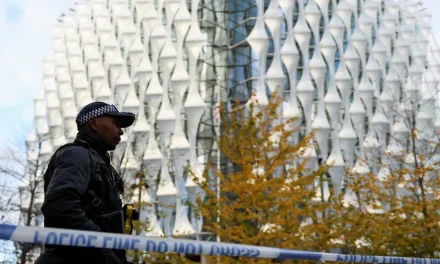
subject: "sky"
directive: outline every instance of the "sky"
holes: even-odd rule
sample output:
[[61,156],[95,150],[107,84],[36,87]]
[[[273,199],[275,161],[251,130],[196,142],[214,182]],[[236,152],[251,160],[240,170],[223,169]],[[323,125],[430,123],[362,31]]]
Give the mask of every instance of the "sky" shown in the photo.
[[[33,124],[33,96],[42,86],[42,61],[49,53],[52,41],[52,27],[57,21],[59,14],[74,6],[74,0],[0,0],[0,55],[0,107],[1,119],[2,123],[0,131],[0,148],[11,143],[15,145],[21,145]],[[440,0],[423,0],[426,6],[433,14],[433,27],[434,35],[440,37],[440,16],[434,13],[440,9]]]
[[0,131],[0,146],[5,146],[8,142],[16,145],[23,141],[33,124],[33,97],[38,89],[42,87],[42,63],[51,48],[52,32],[52,27],[57,21],[59,14],[74,6],[74,0],[0,0],[0,53],[0,109],[2,125]]
[[[0,130],[0,156],[6,155],[5,149],[11,146],[23,146],[25,139],[33,124],[33,98],[37,90],[42,87],[42,63],[44,58],[48,53],[51,47],[52,27],[57,21],[58,14],[74,6],[74,0],[0,0],[0,100],[0,119],[1,123]],[[4,177],[0,177],[0,184],[12,184]],[[4,261],[5,255],[0,254],[0,263]],[[0,243],[1,247],[6,246]]]

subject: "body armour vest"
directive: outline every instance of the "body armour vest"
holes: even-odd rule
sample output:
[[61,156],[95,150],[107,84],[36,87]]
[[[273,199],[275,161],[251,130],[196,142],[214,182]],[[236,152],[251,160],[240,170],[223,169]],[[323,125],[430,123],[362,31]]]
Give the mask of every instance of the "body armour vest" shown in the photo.
[[85,198],[82,202],[82,207],[89,218],[99,226],[102,232],[117,233],[123,233],[124,227],[124,219],[122,208],[122,201],[121,196],[123,193],[123,183],[121,178],[111,164],[107,165],[99,153],[92,148],[85,142],[73,142],[60,147],[52,157],[48,165],[44,178],[44,191],[46,192],[51,178],[55,169],[55,162],[58,152],[65,147],[74,146],[80,146],[86,148],[89,154],[91,170],[90,180]]

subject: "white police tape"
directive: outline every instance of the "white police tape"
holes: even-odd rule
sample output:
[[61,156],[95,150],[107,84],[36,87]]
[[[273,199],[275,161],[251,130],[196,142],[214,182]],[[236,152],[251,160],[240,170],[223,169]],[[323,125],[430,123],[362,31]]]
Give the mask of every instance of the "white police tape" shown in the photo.
[[283,249],[226,243],[220,243],[200,241],[149,237],[87,231],[77,230],[34,227],[17,226],[0,224],[0,239],[21,242],[38,244],[89,247],[112,249],[138,250],[152,252],[169,252],[190,254],[205,255],[258,258],[310,260],[334,262],[377,263],[401,263],[424,264],[440,264],[440,259],[430,259],[376,256],[347,255]]

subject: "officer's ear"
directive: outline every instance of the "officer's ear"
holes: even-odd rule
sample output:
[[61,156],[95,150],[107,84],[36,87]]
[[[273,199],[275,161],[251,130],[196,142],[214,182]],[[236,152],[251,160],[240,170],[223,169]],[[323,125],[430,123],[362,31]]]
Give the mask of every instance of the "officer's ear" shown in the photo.
[[88,121],[88,122],[83,125],[79,128],[79,132],[84,133],[88,133],[92,131],[91,126],[91,120]]
[[96,118],[91,118],[88,123],[88,127],[90,131],[95,132],[97,132],[99,129],[99,123]]

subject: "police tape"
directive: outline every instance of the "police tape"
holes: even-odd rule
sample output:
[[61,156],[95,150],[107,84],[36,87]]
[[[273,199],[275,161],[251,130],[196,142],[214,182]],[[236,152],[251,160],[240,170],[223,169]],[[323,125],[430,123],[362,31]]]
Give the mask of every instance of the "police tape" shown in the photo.
[[157,238],[142,236],[136,236],[88,231],[64,229],[35,227],[19,226],[0,224],[0,239],[18,242],[51,245],[57,245],[114,249],[137,250],[150,252],[177,253],[204,255],[240,257],[275,259],[283,260],[288,259],[336,262],[367,263],[401,263],[424,264],[440,264],[440,259],[430,259],[377,256],[347,255],[330,253],[325,253],[264,247],[237,244],[163,238]]

